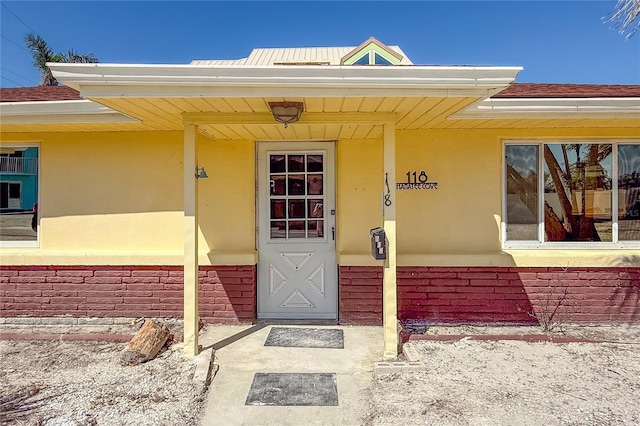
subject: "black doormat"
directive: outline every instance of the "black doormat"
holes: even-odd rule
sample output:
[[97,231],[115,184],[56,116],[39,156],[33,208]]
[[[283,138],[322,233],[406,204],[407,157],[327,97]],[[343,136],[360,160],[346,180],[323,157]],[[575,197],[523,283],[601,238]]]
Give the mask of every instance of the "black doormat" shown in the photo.
[[250,390],[244,405],[275,406],[338,406],[337,382],[335,373],[256,373]]
[[309,348],[331,348],[344,349],[344,341],[343,330],[339,329],[303,328],[273,327],[270,332],[265,342],[264,346],[292,347]]

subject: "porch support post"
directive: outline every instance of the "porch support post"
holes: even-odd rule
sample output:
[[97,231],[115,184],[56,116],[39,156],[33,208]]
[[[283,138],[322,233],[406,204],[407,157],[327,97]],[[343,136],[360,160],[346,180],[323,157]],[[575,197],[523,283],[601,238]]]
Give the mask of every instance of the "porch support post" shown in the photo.
[[384,228],[388,245],[387,249],[387,259],[384,264],[383,283],[383,317],[384,339],[384,358],[389,359],[397,357],[398,351],[397,308],[397,295],[396,270],[397,266],[396,257],[396,202],[395,139],[395,123],[384,123],[384,133],[383,147],[384,156],[384,206],[383,210]]
[[198,309],[198,227],[197,202],[198,198],[196,173],[195,172],[197,164],[196,134],[197,126],[193,125],[184,125],[184,132],[184,291],[184,355],[188,357],[196,356],[199,352],[198,337],[199,320]]

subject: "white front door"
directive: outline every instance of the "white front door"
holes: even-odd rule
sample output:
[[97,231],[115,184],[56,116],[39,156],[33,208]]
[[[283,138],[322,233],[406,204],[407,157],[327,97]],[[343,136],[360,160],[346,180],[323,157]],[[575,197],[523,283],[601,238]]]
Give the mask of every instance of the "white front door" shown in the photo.
[[258,144],[258,218],[259,228],[258,303],[258,318],[293,319],[337,319],[337,302],[338,290],[335,245],[335,170],[333,142],[264,142]]

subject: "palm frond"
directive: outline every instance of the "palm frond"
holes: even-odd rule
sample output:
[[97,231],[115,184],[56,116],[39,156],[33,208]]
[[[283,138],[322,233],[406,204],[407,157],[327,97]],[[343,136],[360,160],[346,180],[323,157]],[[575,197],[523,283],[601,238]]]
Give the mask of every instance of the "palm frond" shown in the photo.
[[40,71],[41,79],[40,85],[44,86],[49,85],[57,85],[57,81],[52,76],[50,71],[46,65],[47,62],[51,62],[56,56],[51,48],[45,40],[39,35],[32,33],[28,33],[24,38],[26,47],[33,57],[33,65]]
[[98,63],[97,57],[93,53],[85,54],[78,54],[75,50],[71,49],[63,53],[54,53],[52,49],[44,39],[39,35],[32,33],[28,33],[24,38],[26,47],[32,55],[34,62],[34,66],[40,71],[41,81],[40,86],[54,86],[58,85],[58,81],[54,78],[52,73],[47,64],[52,62],[75,63]]
[[606,17],[605,21],[613,23],[613,28],[620,32],[627,39],[631,38],[640,28],[640,18],[638,18],[640,14],[640,0],[618,0],[612,12]]
[[98,61],[97,57],[93,53],[85,54],[78,54],[74,49],[70,49],[65,53],[61,56],[65,59],[61,62],[74,63],[97,63]]

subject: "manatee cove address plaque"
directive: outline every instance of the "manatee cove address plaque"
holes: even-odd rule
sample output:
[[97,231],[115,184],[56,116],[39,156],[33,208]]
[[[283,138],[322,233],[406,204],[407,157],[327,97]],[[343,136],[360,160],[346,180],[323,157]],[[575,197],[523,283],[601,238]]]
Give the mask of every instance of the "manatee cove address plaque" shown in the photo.
[[415,171],[410,171],[406,172],[407,180],[406,182],[398,183],[396,185],[396,190],[421,190],[438,189],[438,182],[429,182],[426,172],[423,170],[419,172]]

